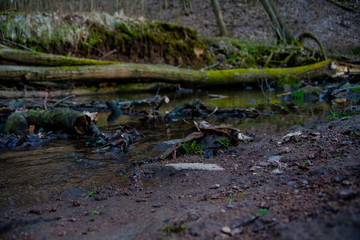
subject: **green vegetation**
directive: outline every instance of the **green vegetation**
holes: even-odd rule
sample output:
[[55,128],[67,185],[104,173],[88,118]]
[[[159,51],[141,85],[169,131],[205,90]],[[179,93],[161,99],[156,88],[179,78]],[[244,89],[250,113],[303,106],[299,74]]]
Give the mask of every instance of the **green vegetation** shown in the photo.
[[261,215],[269,213],[270,212],[266,209],[258,209],[258,210],[250,214],[254,216]]
[[90,210],[92,211],[87,212],[92,215],[96,215],[100,214],[100,212],[95,210]]
[[75,16],[71,13],[37,13],[31,14],[15,13],[4,15],[0,22],[0,28],[3,38],[23,45],[40,52],[45,52],[63,55],[68,55],[70,50],[77,56],[98,56],[102,57],[106,56],[109,52],[114,51],[110,56],[130,59],[135,58],[142,58],[150,62],[156,59],[156,63],[160,60],[166,64],[176,65],[184,67],[200,68],[206,65],[212,64],[213,60],[206,50],[206,45],[197,38],[196,31],[192,29],[173,24],[158,22],[152,22],[144,20],[126,19],[105,13],[91,12],[93,13],[82,13]]
[[93,182],[93,187],[90,192],[85,195],[85,199],[89,198],[90,197],[96,198],[94,197],[96,197],[95,192],[97,189],[95,182]]
[[292,89],[297,88],[301,86],[301,82],[299,78],[297,76],[293,75],[280,75],[280,76],[277,81],[277,87],[279,88],[288,89]]
[[236,198],[236,193],[233,193],[229,195],[228,198],[228,205],[231,205],[232,203],[233,198]]
[[350,91],[353,92],[360,92],[360,86],[358,87],[350,88]]
[[186,227],[182,225],[178,225],[172,224],[171,221],[167,227],[165,227],[164,231],[168,233],[178,233],[182,232],[186,230]]
[[326,121],[333,121],[345,118],[350,118],[350,116],[345,112],[347,111],[338,111],[336,112],[330,111],[330,115],[326,118]]
[[222,139],[220,139],[216,140],[220,143],[222,143],[220,144],[227,148],[230,146],[230,140],[226,138]]
[[203,149],[204,147],[204,145],[198,145],[195,140],[191,143],[192,142],[189,142],[182,144],[183,149],[185,150],[186,154],[198,154],[200,155],[204,153]]

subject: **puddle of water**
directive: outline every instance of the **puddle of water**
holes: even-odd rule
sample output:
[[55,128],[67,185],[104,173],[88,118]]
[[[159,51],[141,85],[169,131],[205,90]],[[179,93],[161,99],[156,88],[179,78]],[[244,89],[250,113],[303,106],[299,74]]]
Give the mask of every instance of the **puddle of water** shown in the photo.
[[[163,141],[184,137],[188,132],[189,126],[182,121],[173,122],[167,125],[157,122],[142,123],[137,119],[131,119],[128,115],[123,115],[116,121],[109,125],[106,119],[110,113],[100,113],[100,117],[97,125],[101,131],[111,131],[119,125],[132,125],[145,136],[142,142],[134,145],[129,151],[129,156],[120,156],[111,152],[99,153],[90,152],[94,149],[83,148],[85,140],[58,140],[44,145],[37,149],[28,151],[14,151],[0,154],[0,167],[2,171],[0,178],[0,207],[29,205],[47,201],[54,198],[67,190],[81,187],[91,189],[94,181],[98,187],[105,183],[125,181],[122,173],[131,166],[131,161],[158,154],[150,151],[152,147]],[[263,113],[271,113],[256,119],[238,119],[234,118],[222,119],[207,119],[207,121],[214,124],[227,123],[244,131],[273,133],[285,130],[294,125],[314,125],[314,121],[324,120],[326,116],[326,106],[319,103],[307,103],[297,108],[291,107],[278,102],[276,106],[268,107],[262,92],[253,90],[247,91],[213,91],[182,94],[169,94],[170,103],[162,106],[160,113],[162,114],[181,104],[198,99],[209,106],[222,108],[229,107],[240,107],[244,108],[255,107]],[[113,96],[120,99],[139,99],[153,96],[150,94],[134,94]],[[208,93],[223,95],[229,97],[218,99],[209,99]]]

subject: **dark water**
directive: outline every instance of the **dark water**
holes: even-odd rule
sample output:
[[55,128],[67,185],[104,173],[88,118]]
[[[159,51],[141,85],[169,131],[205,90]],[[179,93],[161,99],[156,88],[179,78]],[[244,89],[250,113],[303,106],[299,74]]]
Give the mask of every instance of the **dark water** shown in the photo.
[[[120,155],[110,151],[98,152],[93,148],[84,148],[84,140],[57,140],[30,151],[14,151],[0,154],[0,207],[30,205],[45,202],[60,196],[66,191],[81,188],[90,190],[94,183],[98,186],[107,183],[123,183],[126,178],[126,170],[132,166],[131,162],[150,156],[155,156],[160,153],[151,150],[152,147],[161,142],[172,139],[181,138],[188,134],[188,126],[182,121],[172,122],[167,126],[163,123],[155,122],[143,123],[126,115],[121,116],[117,121],[109,125],[106,120],[110,113],[101,113],[97,124],[101,131],[111,131],[119,125],[132,125],[145,136],[143,142],[133,145],[127,155]],[[266,115],[253,119],[238,119],[234,118],[222,119],[206,119],[212,124],[227,123],[245,132],[265,133],[269,134],[286,130],[295,125],[313,126],[315,121],[324,120],[328,113],[328,106],[323,103],[300,102],[295,105],[283,103],[273,98],[271,108],[266,104],[266,100],[261,91],[249,90],[231,90],[222,91],[214,89],[214,90],[183,94],[169,93],[170,103],[162,106],[159,113],[164,113],[181,104],[197,99],[210,106],[222,108],[227,107],[240,107],[245,108],[254,107]],[[128,95],[106,96],[100,98],[139,99],[152,96],[152,94],[139,94],[135,95]],[[212,93],[227,96],[227,98],[209,100],[208,93]],[[151,106],[143,106],[144,109],[151,109]],[[270,96],[274,97],[275,93]]]

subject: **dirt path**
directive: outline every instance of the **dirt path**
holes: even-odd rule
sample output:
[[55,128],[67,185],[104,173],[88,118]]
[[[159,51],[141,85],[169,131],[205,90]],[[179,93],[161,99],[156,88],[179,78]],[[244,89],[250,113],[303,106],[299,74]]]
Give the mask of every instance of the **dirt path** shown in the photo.
[[[172,160],[138,166],[127,175],[128,183],[126,188],[117,188],[115,184],[102,187],[94,191],[94,195],[87,198],[83,195],[90,192],[78,189],[67,192],[68,196],[63,196],[49,203],[15,209],[2,209],[0,219],[0,239],[169,239],[270,239],[360,239],[360,136],[360,114],[355,114],[348,118],[308,128],[299,129],[301,135],[286,141],[281,138],[292,130],[276,135],[270,136],[265,133],[256,133],[254,141],[226,150],[219,156],[207,159],[196,156],[187,156]],[[165,166],[166,163],[178,163],[180,162],[214,163],[224,168],[224,171],[176,170]]]

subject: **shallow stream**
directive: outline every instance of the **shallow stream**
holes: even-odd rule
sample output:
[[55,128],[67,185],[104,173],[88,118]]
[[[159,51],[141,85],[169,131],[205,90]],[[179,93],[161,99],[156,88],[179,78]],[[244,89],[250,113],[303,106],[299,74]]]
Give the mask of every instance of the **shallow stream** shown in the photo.
[[[35,150],[21,151],[13,151],[0,154],[0,208],[8,206],[23,206],[46,202],[69,193],[83,194],[96,186],[100,186],[107,183],[114,183],[122,184],[125,180],[127,170],[132,167],[132,163],[151,156],[155,156],[161,153],[152,150],[152,147],[164,141],[181,138],[187,135],[189,126],[182,121],[176,121],[168,124],[157,122],[141,122],[138,118],[132,119],[127,115],[123,115],[110,125],[107,121],[109,112],[102,112],[97,125],[102,132],[112,131],[119,125],[131,125],[144,135],[143,141],[134,145],[129,149],[129,153],[120,155],[111,151],[99,152],[95,149],[85,147],[85,139],[56,140],[46,144]],[[160,113],[164,113],[181,104],[198,99],[202,102],[214,108],[237,107],[247,108],[254,107],[264,114],[256,119],[240,119],[236,118],[216,119],[206,119],[209,123],[216,124],[225,123],[230,124],[247,134],[270,134],[286,130],[292,127],[301,125],[314,126],[317,121],[324,121],[330,109],[325,103],[317,102],[310,102],[286,103],[277,100],[274,92],[265,93],[271,100],[273,104],[269,107],[263,93],[259,90],[214,90],[185,93],[159,93],[169,97],[170,102],[161,106]],[[91,97],[95,99],[140,99],[153,96],[153,94],[137,94],[127,95],[120,95]],[[226,98],[210,99],[208,94],[216,94],[226,96]],[[152,107],[144,105],[143,108],[148,110]],[[77,189],[84,189],[82,192]]]

